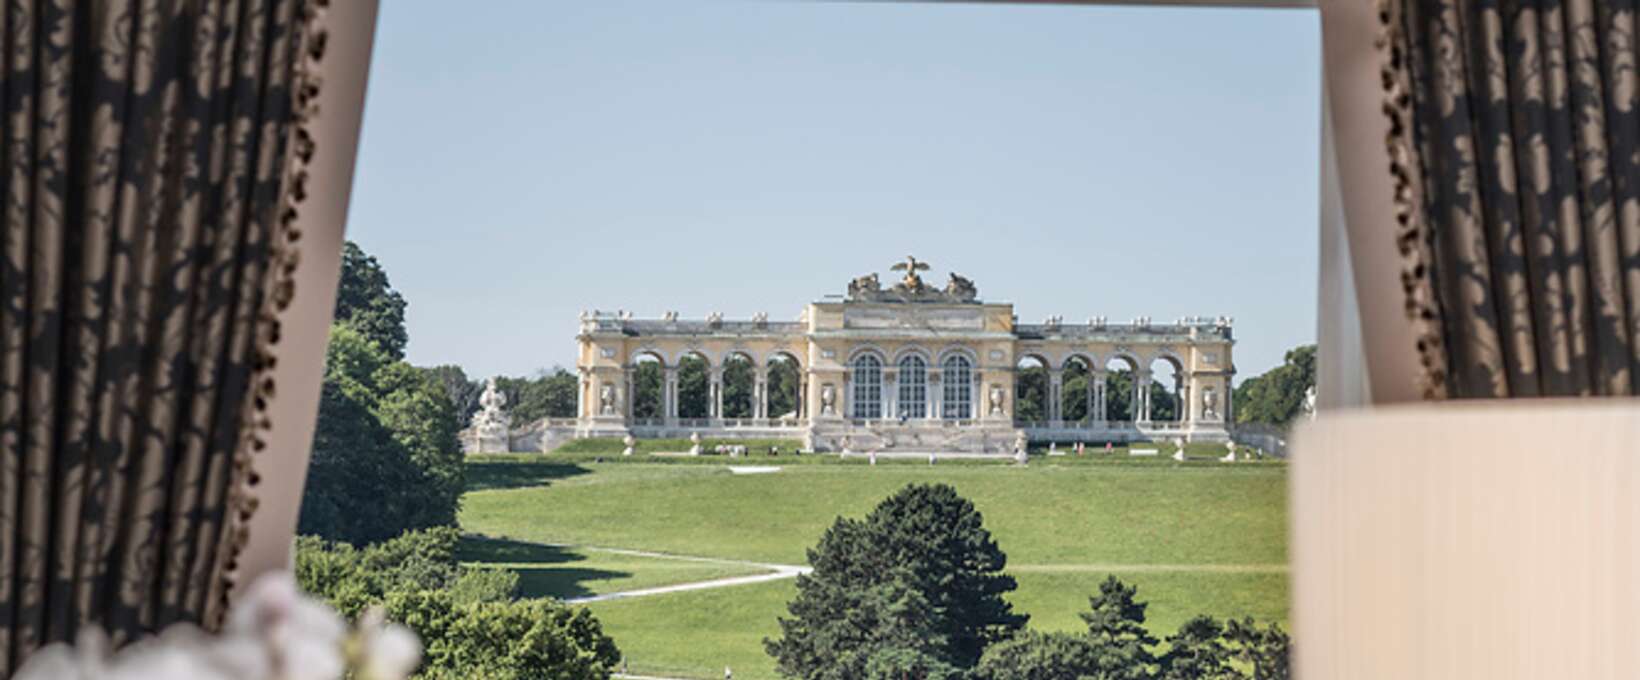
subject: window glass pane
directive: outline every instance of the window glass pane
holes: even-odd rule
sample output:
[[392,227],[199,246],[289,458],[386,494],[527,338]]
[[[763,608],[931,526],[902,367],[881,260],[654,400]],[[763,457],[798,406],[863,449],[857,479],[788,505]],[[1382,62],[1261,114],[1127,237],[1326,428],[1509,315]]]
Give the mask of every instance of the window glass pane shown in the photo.
[[901,359],[899,363],[898,402],[897,409],[899,418],[927,418],[927,363],[919,356],[911,355]]
[[945,419],[958,420],[971,418],[972,379],[970,362],[963,356],[951,356],[944,360],[942,382],[944,388],[942,414]]
[[851,368],[852,396],[852,418],[873,419],[881,417],[882,388],[882,362],[873,355],[862,355],[854,360]]

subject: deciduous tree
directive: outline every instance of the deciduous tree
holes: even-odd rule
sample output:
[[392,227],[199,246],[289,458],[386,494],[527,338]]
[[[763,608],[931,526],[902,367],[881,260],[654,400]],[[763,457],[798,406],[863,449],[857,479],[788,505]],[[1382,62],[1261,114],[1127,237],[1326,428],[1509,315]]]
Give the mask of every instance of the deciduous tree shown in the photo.
[[1301,412],[1307,390],[1315,385],[1315,360],[1316,346],[1312,344],[1297,347],[1287,352],[1283,364],[1259,376],[1245,380],[1234,391],[1233,409],[1235,422],[1285,425],[1289,423]]
[[366,253],[353,242],[346,241],[344,247],[334,315],[335,320],[351,325],[375,343],[393,360],[402,359],[408,338],[405,322],[405,311],[407,304],[402,295],[391,287],[386,271],[374,257]]

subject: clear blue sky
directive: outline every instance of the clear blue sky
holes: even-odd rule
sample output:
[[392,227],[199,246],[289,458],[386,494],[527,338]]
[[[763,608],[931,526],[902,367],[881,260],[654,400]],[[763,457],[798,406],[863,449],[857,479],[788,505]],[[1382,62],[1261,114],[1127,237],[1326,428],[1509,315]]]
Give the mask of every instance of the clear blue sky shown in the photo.
[[804,303],[843,290],[852,277],[885,269],[908,253],[931,262],[935,281],[952,269],[974,279],[983,299],[1014,302],[1022,323],[1062,314],[1068,322],[1229,314],[1236,317],[1239,378],[1279,365],[1284,350],[1315,339],[1319,105],[1318,17],[1313,11],[1169,9],[681,0],[482,1],[391,0],[381,10],[348,235],[385,264],[393,285],[408,298],[409,360],[420,365],[457,363],[475,377],[574,365],[576,317],[581,308],[628,309],[641,316],[769,313],[772,319],[794,319]]

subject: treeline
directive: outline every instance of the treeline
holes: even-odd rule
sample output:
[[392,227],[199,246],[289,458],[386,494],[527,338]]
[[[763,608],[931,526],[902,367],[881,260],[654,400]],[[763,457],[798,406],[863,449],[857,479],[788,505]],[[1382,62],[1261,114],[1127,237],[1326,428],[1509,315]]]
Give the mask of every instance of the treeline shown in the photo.
[[[521,426],[543,418],[570,418],[576,415],[578,381],[575,374],[560,366],[528,377],[497,377],[498,390],[506,397],[507,409],[515,426]],[[456,409],[463,424],[470,423],[472,416],[481,408],[478,401],[484,389],[484,380],[470,378],[461,367],[454,365],[443,365],[429,369],[439,380]]]
[[1258,376],[1244,380],[1233,392],[1233,416],[1236,423],[1255,423],[1286,426],[1302,413],[1307,392],[1316,385],[1316,344],[1297,346],[1286,353],[1283,364]]
[[1278,625],[1260,626],[1250,619],[1225,623],[1206,616],[1194,617],[1162,641],[1146,627],[1146,603],[1137,600],[1137,589],[1109,576],[1081,617],[1087,625],[1086,633],[1049,633],[1027,629],[1028,616],[1014,612],[1003,595],[1016,589],[1015,579],[1005,574],[1006,556],[984,527],[981,514],[949,485],[910,485],[885,500],[863,520],[839,518],[807,554],[813,571],[797,578],[797,596],[788,605],[789,617],[780,618],[781,637],[764,641],[782,676],[813,680],[1286,680],[1291,641]]

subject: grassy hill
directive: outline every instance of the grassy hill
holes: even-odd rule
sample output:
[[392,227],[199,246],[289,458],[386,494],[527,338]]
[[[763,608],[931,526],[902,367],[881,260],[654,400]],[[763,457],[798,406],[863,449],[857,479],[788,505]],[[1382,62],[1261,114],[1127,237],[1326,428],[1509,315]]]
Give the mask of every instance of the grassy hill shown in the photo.
[[[835,464],[838,459],[726,461],[712,458],[647,463],[648,456],[597,463],[587,456],[475,457],[469,464],[469,486],[460,519],[464,529],[493,539],[469,542],[464,558],[521,570],[529,595],[573,597],[746,573],[754,567],[607,552],[612,548],[765,563],[806,564],[805,552],[838,515],[861,516],[892,492],[912,482],[947,482],[975,503],[1003,550],[1021,587],[1009,599],[1040,628],[1074,630],[1096,584],[1111,572],[1139,586],[1140,597],[1150,602],[1151,627],[1164,635],[1190,616],[1201,613],[1284,621],[1287,615],[1285,465],[1039,458],[1025,469],[990,461],[931,466],[905,461],[877,465]],[[776,621],[794,590],[791,580],[590,604],[631,661],[631,671],[716,679],[730,665],[738,678],[773,678],[773,663],[762,651],[760,639],[778,632]],[[732,475],[725,461],[783,465],[776,474]]]

